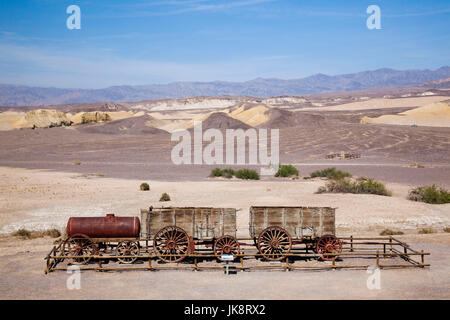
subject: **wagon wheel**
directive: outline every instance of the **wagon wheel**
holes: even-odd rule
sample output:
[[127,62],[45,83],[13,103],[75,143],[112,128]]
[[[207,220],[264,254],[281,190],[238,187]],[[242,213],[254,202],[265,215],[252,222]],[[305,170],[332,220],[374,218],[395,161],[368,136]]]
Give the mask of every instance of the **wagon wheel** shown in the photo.
[[[119,261],[125,264],[131,264],[137,260],[140,251],[138,242],[128,241],[123,241],[118,244],[115,251],[116,251],[116,255],[119,256],[118,260]],[[133,256],[132,258],[128,257],[124,258],[120,257],[121,256]]]
[[163,261],[166,262],[178,262],[184,259],[188,253],[189,245],[189,239],[187,233],[182,229],[178,227],[174,226],[169,226],[162,229],[155,235],[154,240],[154,249],[157,254],[162,255],[158,257]]
[[336,237],[332,235],[325,235],[321,237],[320,237],[317,243],[316,247],[317,253],[322,254],[322,259],[325,260],[329,261],[335,259],[339,258],[338,257],[337,255],[327,255],[327,253],[341,253],[342,251],[342,242]]
[[234,256],[240,253],[240,246],[235,237],[229,235],[225,235],[221,237],[220,237],[215,241],[214,246],[214,253],[217,257],[220,261],[221,259],[221,255],[224,254],[229,254]]
[[72,256],[84,256],[79,258],[71,258],[69,263],[76,265],[80,265],[87,264],[91,260],[92,256],[98,254],[98,248],[97,244],[93,243],[91,239],[87,236],[83,234],[75,234],[70,237],[64,242],[63,251],[65,255]]
[[292,245],[292,239],[288,232],[283,228],[276,226],[269,226],[260,233],[257,244],[259,252],[262,254],[265,259],[273,261],[281,260],[284,256],[290,252]]

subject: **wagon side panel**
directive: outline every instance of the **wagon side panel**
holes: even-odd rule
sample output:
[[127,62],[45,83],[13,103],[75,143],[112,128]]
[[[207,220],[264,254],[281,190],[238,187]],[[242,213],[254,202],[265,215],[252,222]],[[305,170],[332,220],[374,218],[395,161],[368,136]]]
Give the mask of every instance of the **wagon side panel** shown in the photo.
[[266,227],[273,226],[278,226],[284,228],[294,239],[311,238],[319,237],[325,234],[335,234],[335,209],[326,207],[251,207],[250,211],[249,232],[251,237],[257,237]]
[[147,238],[149,237],[148,220],[149,216],[148,211],[147,209],[141,209],[141,233],[140,237],[143,238]]
[[211,214],[211,208],[195,208],[191,211],[194,216],[193,224],[192,226],[193,232],[192,234],[194,238],[199,239],[204,239],[211,238],[214,231],[212,227]]
[[176,219],[173,208],[155,208],[151,211],[149,211],[147,221],[148,226],[146,227],[149,231],[149,237],[153,237],[158,231],[167,226],[171,226],[176,225]]
[[187,232],[188,235],[190,236],[194,235],[194,226],[197,215],[196,214],[196,208],[173,208],[173,214],[175,217],[175,225],[180,228]]
[[318,232],[317,236],[328,235],[335,235],[335,209],[333,208],[321,208],[321,212],[322,220],[321,227],[318,231]]
[[267,222],[268,216],[266,212],[266,208],[262,207],[251,207],[250,210],[250,219],[249,232],[251,237],[258,237],[261,231],[265,229],[267,225],[268,221]]
[[235,237],[236,237],[237,226],[236,223],[236,209],[232,208],[222,208],[224,209],[220,209],[221,219],[223,222],[221,233],[219,236],[225,235],[229,235]]

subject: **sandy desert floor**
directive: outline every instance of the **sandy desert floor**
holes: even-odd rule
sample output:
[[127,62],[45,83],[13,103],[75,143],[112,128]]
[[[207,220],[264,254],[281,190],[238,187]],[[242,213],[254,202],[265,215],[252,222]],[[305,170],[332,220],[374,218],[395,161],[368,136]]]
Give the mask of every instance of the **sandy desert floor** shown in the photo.
[[[263,176],[260,181],[214,179],[206,177],[215,166],[199,165],[174,165],[169,157],[175,144],[168,132],[150,131],[143,118],[137,117],[125,121],[43,129],[20,129],[0,132],[0,299],[101,299],[105,298],[164,299],[282,299],[318,298],[359,299],[450,299],[450,234],[443,231],[450,226],[450,204],[434,205],[406,200],[410,188],[433,183],[450,189],[449,139],[450,127],[435,127],[360,123],[362,117],[392,116],[429,103],[445,100],[447,96],[400,99],[376,99],[330,107],[297,110],[294,115],[271,119],[273,127],[280,128],[280,162],[293,164],[300,170],[301,178],[294,180]],[[381,270],[381,290],[368,290],[366,284],[369,274],[364,270],[270,272],[266,271],[239,272],[236,276],[225,276],[221,271],[177,271],[101,273],[95,271],[82,273],[82,290],[70,290],[66,288],[67,273],[58,271],[44,276],[44,258],[52,247],[54,239],[46,238],[23,240],[10,235],[18,229],[41,230],[53,228],[63,229],[69,216],[102,216],[108,213],[126,216],[138,216],[141,208],[161,206],[159,198],[165,191],[173,199],[164,206],[208,206],[237,208],[238,237],[248,237],[248,210],[251,205],[327,206],[336,208],[337,236],[377,236],[385,228],[405,232],[400,237],[416,249],[431,252],[426,260],[432,267],[423,269]],[[384,183],[393,193],[392,197],[356,194],[314,194],[327,181],[319,179],[302,179],[313,171],[335,166],[356,176],[372,177]],[[209,110],[192,110],[189,114],[178,111],[153,113],[156,122],[167,121],[169,127],[187,121]],[[326,160],[326,154],[343,152],[360,153],[360,158],[349,160]],[[433,228],[437,233],[421,235],[417,232],[423,228]],[[151,190],[146,192],[139,191],[141,182],[149,182]],[[288,125],[293,118],[301,122]]]
[[[173,182],[149,181],[151,189],[148,193],[139,191],[140,180],[110,178],[72,173],[0,167],[0,292],[1,299],[60,299],[73,298],[80,299],[105,298],[190,299],[235,299],[361,298],[366,299],[450,298],[450,235],[441,230],[450,224],[450,205],[432,205],[405,200],[409,185],[388,182],[387,187],[393,191],[393,197],[369,195],[333,194],[314,194],[318,187],[324,184],[324,180],[263,180],[259,181],[215,180]],[[66,288],[67,273],[58,271],[44,276],[44,258],[52,246],[53,239],[20,240],[8,234],[22,227],[33,230],[52,228],[63,228],[69,216],[99,216],[109,213],[130,216],[139,215],[139,208],[160,205],[159,196],[164,192],[169,193],[173,201],[163,204],[169,206],[222,206],[238,208],[238,235],[245,237],[248,233],[248,208],[252,205],[300,205],[336,207],[337,235],[378,235],[380,230],[387,228],[404,231],[405,235],[400,237],[416,248],[431,252],[426,261],[431,263],[431,268],[416,270],[381,270],[381,290],[368,290],[366,284],[368,275],[365,270],[271,272],[267,271],[240,272],[236,275],[226,276],[217,271],[178,271],[99,273],[92,271],[82,273],[82,289],[73,291]],[[417,235],[418,230],[425,227],[433,228],[439,233],[428,235]]]

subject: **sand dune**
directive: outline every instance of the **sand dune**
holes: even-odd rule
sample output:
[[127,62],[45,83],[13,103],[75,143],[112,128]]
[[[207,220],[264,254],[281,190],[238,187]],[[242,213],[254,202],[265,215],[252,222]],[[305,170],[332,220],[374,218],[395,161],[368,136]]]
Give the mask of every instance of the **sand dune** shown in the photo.
[[16,129],[21,128],[25,122],[24,117],[24,113],[12,112],[5,112],[0,114],[0,131],[4,131]]
[[450,127],[450,99],[445,102],[434,103],[403,112],[396,115],[383,115],[376,118],[364,117],[361,119],[361,123],[370,123],[400,125],[418,125],[423,126],[446,127]]
[[276,108],[265,111],[265,116],[269,118],[267,121],[259,125],[259,127],[268,128],[277,128],[300,127],[321,127],[328,123],[325,116],[317,114],[302,112],[293,112]]
[[342,111],[346,110],[351,111],[359,110],[382,109],[388,108],[411,107],[417,107],[424,106],[431,103],[443,101],[448,99],[448,96],[422,96],[424,97],[401,98],[394,99],[378,98],[362,101],[355,102],[333,106],[312,108],[303,108],[298,110],[305,111]]
[[239,120],[229,116],[227,113],[221,112],[217,112],[210,114],[202,123],[202,127],[204,131],[211,128],[216,129],[243,129],[245,130],[251,128],[249,125]]
[[266,104],[261,104],[243,103],[233,108],[229,109],[229,115],[233,118],[243,122],[250,126],[254,127],[266,122],[270,119],[266,112],[272,108]]
[[69,124],[70,120],[65,113],[57,110],[37,109],[25,113],[7,112],[0,114],[0,130],[10,130],[24,128],[33,128],[31,127],[43,128],[53,126],[59,126]]
[[135,113],[128,111],[115,111],[111,112],[95,111],[89,112],[67,113],[58,110],[48,109],[37,109],[26,112],[8,112],[0,113],[0,131],[37,127],[38,128],[46,128],[53,126],[67,125],[70,123],[73,125],[79,125],[86,121],[86,119],[90,119],[90,122],[99,122],[102,120],[114,121],[134,117],[138,117],[145,114],[143,111]]
[[[106,113],[112,121],[119,120],[136,116],[141,116],[145,114],[144,112],[132,113],[134,112],[128,111],[118,111],[114,112],[107,112]],[[74,124],[81,124],[83,121],[83,116],[84,116],[88,113],[86,112],[80,112],[73,114],[69,113],[67,114],[70,119],[73,123]],[[95,112],[99,112],[101,111],[97,111]],[[94,112],[89,112],[92,113]]]
[[115,135],[120,134],[138,135],[157,134],[167,134],[167,132],[157,128],[148,125],[149,121],[151,124],[152,118],[147,115],[141,115],[143,116],[122,119],[110,122],[102,123],[91,125],[85,125],[78,127],[79,131],[88,133],[111,134]]

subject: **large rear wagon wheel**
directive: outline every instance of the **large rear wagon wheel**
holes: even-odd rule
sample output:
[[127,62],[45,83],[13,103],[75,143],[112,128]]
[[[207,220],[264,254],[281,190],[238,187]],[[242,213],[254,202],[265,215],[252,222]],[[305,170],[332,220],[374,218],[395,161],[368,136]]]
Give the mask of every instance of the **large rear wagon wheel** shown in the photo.
[[240,253],[240,246],[235,237],[229,235],[225,235],[223,236],[218,238],[214,243],[214,253],[220,261],[221,259],[221,255],[226,254],[232,255],[234,256]]
[[154,240],[154,248],[155,252],[159,255],[158,258],[165,262],[171,263],[175,263],[181,261],[187,256],[189,248],[189,238],[186,232],[181,228],[174,226],[170,226],[163,228],[155,235]]
[[[327,260],[328,261],[336,259],[340,256],[334,254],[342,253],[342,243],[338,238],[333,235],[325,235],[321,237],[320,237],[318,241],[317,242],[316,249],[317,253],[321,254],[323,260]],[[330,254],[330,253],[334,255],[328,255]]]
[[277,261],[281,260],[290,252],[292,245],[292,239],[288,232],[284,228],[276,226],[269,226],[261,232],[258,238],[257,245],[259,251],[265,259],[272,261]]
[[80,256],[80,258],[70,258],[69,262],[74,265],[82,265],[86,264],[91,260],[94,255],[98,254],[99,250],[97,244],[93,243],[91,239],[87,236],[83,234],[75,234],[70,237],[64,242],[63,249],[64,255],[71,256]]

